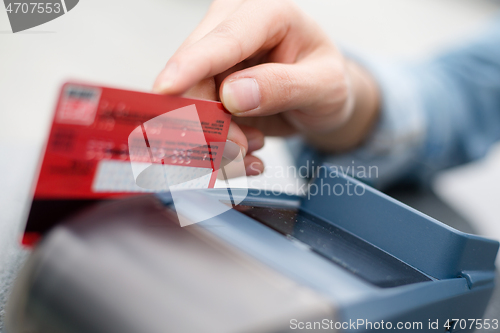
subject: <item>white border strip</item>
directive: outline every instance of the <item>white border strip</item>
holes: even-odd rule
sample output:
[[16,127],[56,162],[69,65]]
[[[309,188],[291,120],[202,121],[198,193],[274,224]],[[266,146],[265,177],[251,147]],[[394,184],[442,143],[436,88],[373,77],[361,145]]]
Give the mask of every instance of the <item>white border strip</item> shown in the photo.
[[62,5],[65,15],[67,12],[67,8],[66,7],[65,0],[61,0]]

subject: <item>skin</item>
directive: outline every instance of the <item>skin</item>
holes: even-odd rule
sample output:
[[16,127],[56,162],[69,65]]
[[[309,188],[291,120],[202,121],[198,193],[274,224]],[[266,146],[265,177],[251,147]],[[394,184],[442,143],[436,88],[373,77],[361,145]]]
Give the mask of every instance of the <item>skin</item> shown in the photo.
[[288,136],[299,132],[314,147],[326,153],[337,153],[355,148],[365,140],[377,119],[379,110],[379,95],[375,81],[362,67],[343,56],[318,25],[290,0],[215,0],[204,19],[173,55],[155,81],[153,91],[162,94],[172,94],[221,101],[233,115],[227,139],[239,145],[243,154],[247,175],[257,175],[265,169],[262,161],[251,154],[264,146],[264,136]]

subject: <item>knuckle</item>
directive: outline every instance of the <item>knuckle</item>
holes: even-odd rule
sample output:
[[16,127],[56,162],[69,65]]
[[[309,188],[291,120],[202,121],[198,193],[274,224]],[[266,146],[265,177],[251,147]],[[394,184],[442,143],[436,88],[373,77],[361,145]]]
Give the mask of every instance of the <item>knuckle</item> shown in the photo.
[[270,68],[267,73],[266,78],[267,84],[270,89],[267,90],[270,92],[270,98],[273,104],[285,105],[289,103],[294,97],[297,93],[297,89],[298,90],[296,77],[289,71],[285,70],[282,68]]
[[232,21],[228,20],[218,25],[212,30],[212,34],[218,37],[229,39],[234,39],[236,36],[236,29],[235,25]]
[[238,30],[237,23],[232,21],[227,21],[220,24],[215,28],[213,29],[211,33],[213,37],[223,40],[226,47],[230,48],[224,51],[226,52],[232,53],[236,52],[240,55],[239,57],[242,61],[241,56],[243,53],[243,46],[238,36]]
[[330,105],[329,109],[332,114],[338,113],[342,113],[343,107],[347,102],[349,98],[351,89],[350,86],[350,81],[345,69],[343,63],[336,61],[332,61],[324,72],[327,76],[324,82],[329,82],[325,91],[323,98],[326,105]]

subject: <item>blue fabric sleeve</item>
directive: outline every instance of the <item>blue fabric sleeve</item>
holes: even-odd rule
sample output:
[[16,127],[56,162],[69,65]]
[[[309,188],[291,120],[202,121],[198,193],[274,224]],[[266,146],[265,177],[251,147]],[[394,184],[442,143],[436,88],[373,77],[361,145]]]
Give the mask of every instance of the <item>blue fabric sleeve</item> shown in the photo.
[[[437,171],[483,157],[494,143],[500,139],[500,18],[490,24],[484,32],[469,42],[446,52],[432,59],[416,63],[402,62],[386,62],[366,59],[361,57],[356,59],[371,72],[379,85],[381,96],[381,114],[378,124],[364,145],[355,151],[346,154],[331,156],[316,154],[316,159],[343,167],[344,172],[349,165],[354,176],[381,188],[407,179],[427,183]],[[311,148],[303,144],[302,164],[305,156],[312,159]],[[371,167],[373,172],[369,175],[360,173]]]

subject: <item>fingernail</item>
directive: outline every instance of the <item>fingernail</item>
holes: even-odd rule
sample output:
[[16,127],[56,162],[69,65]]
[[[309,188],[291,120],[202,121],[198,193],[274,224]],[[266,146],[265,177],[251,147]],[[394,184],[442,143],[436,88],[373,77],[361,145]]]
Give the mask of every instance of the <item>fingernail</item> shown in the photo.
[[257,108],[260,104],[260,93],[258,84],[256,80],[252,78],[241,78],[224,84],[223,89],[223,103],[227,110],[233,113],[245,112]]
[[231,161],[235,160],[241,152],[241,156],[244,157],[246,152],[245,152],[244,148],[239,146],[239,145],[232,141],[226,139],[226,143],[224,148],[223,157]]
[[168,92],[170,88],[174,85],[176,78],[176,77],[178,70],[178,65],[175,63],[169,63],[165,68],[160,75],[158,82],[155,86],[153,90],[156,93],[163,93]]

